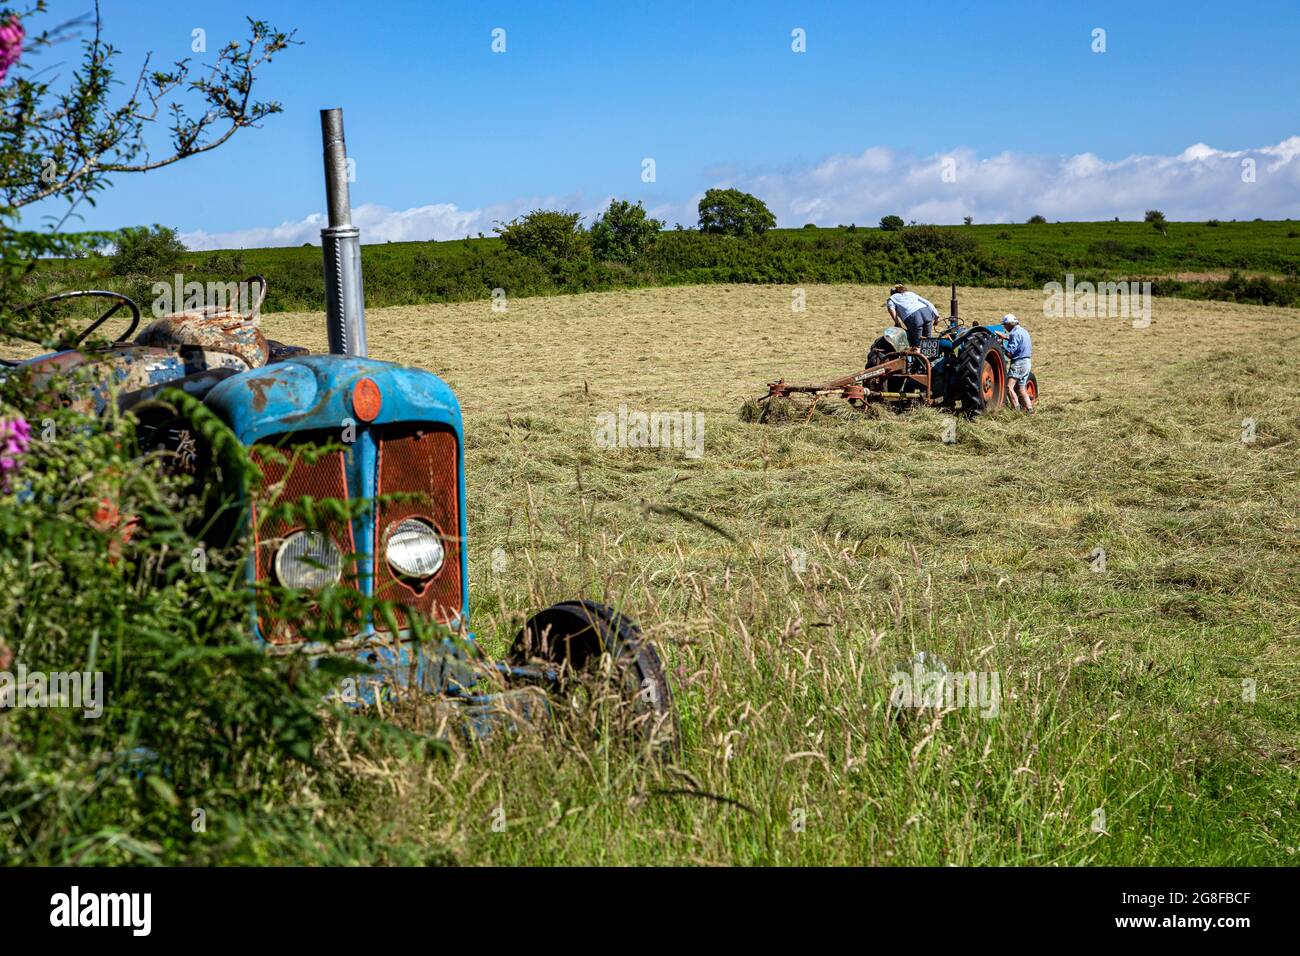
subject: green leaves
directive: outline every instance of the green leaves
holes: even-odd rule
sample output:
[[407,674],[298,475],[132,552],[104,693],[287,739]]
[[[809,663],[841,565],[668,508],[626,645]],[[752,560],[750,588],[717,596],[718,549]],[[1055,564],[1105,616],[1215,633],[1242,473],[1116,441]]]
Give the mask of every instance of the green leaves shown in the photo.
[[[116,173],[148,171],[215,148],[237,132],[281,111],[280,103],[253,99],[256,75],[273,57],[294,43],[293,34],[250,19],[248,36],[241,42],[233,41],[219,48],[214,62],[200,65],[182,58],[169,69],[153,69],[147,56],[135,81],[118,79],[115,62],[120,53],[102,37],[97,13],[88,37],[82,41],[82,60],[61,89],[53,88],[49,73],[30,72],[26,61],[18,65],[0,88],[0,205],[12,211],[49,197],[91,201]],[[29,52],[38,53],[64,38],[58,31],[29,32]],[[152,151],[145,134],[153,123],[166,122],[169,149]],[[72,25],[78,31],[92,25],[84,20]]]
[[581,214],[562,211],[536,209],[508,223],[498,224],[494,229],[509,250],[537,261],[557,276],[584,259],[590,260],[590,238],[580,225]]
[[[200,571],[190,557],[202,544],[185,529],[199,523],[199,502],[185,494],[184,481],[158,472],[156,454],[136,451],[133,417],[99,420],[52,408],[52,441],[34,441],[22,471],[22,486],[0,499],[0,607],[7,649],[28,672],[102,673],[104,709],[96,719],[69,708],[0,712],[0,818],[0,857],[37,862],[68,860],[66,834],[100,834],[79,847],[83,862],[120,862],[126,844],[162,846],[167,859],[189,858],[203,837],[190,829],[194,806],[223,808],[210,827],[234,826],[268,794],[284,788],[294,766],[310,760],[323,735],[324,699],[340,667],[315,668],[295,657],[271,657],[253,643],[244,549],[208,549]],[[346,615],[343,595],[332,595],[318,619],[298,607],[308,639],[338,632]],[[199,406],[191,420],[210,427]],[[194,402],[189,396],[167,395],[178,404]]]
[[709,189],[699,203],[699,229],[705,233],[716,233],[734,236],[752,236],[759,235],[776,226],[776,219],[762,200],[750,194],[734,189]]
[[613,199],[604,214],[596,219],[591,228],[591,240],[594,253],[599,259],[631,265],[637,261],[655,240],[664,226],[663,221],[648,217],[640,201],[634,205],[628,201]]
[[119,276],[132,274],[161,275],[170,274],[178,268],[181,258],[188,251],[174,229],[156,224],[151,227],[125,227],[114,238],[115,250],[110,259],[112,272]]

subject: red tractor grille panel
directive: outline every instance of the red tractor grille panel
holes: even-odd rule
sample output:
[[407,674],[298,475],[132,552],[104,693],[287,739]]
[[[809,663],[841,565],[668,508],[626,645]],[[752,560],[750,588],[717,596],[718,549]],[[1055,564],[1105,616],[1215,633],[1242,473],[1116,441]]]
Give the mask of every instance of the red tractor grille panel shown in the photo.
[[[311,461],[294,452],[293,446],[286,445],[278,450],[287,459],[282,463],[254,448],[251,456],[264,477],[263,496],[270,494],[270,499],[262,498],[259,503],[267,511],[277,504],[297,501],[306,495],[316,499],[348,500],[344,451],[326,453]],[[257,581],[274,581],[274,561],[276,552],[285,537],[307,526],[301,522],[270,519],[262,522],[256,504],[252,510]],[[343,554],[345,561],[341,584],[355,587],[355,570],[349,558],[356,550],[350,522],[330,518],[315,528],[330,537]],[[276,619],[274,599],[267,597],[259,611],[259,626],[264,639],[277,644],[301,643],[305,639],[290,622]]]
[[[375,597],[396,602],[445,623],[458,616],[462,602],[460,565],[461,555],[460,529],[458,448],[455,432],[440,426],[403,426],[381,431],[378,437],[378,494],[410,493],[415,496],[401,501],[380,501],[377,507],[375,550]],[[406,518],[416,518],[431,524],[440,533],[445,551],[444,563],[430,579],[418,583],[396,576],[385,557],[385,531]],[[405,624],[405,614],[398,613],[399,623]]]

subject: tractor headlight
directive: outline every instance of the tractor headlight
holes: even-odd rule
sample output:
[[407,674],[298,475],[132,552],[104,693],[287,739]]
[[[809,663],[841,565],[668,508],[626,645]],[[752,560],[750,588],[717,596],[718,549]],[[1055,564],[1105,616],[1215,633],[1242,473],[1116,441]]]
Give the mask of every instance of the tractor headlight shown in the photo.
[[341,578],[343,566],[343,556],[336,544],[322,532],[300,530],[287,536],[277,551],[274,560],[274,571],[282,586],[310,590],[315,590],[337,583]]
[[413,518],[407,518],[390,525],[385,534],[385,556],[391,568],[401,577],[420,579],[431,577],[441,568],[445,557],[445,550],[439,534],[429,523]]

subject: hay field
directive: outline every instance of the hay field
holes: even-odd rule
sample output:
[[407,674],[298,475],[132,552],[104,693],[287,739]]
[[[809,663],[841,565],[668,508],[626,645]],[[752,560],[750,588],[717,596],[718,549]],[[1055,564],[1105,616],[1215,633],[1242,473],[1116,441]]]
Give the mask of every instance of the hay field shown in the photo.
[[[1291,344],[1300,320],[1293,310],[1156,299],[1149,329],[1122,319],[1045,319],[1038,292],[963,291],[962,317],[987,321],[1013,310],[1033,333],[1042,404],[1034,417],[1005,412],[957,425],[955,444],[942,441],[949,417],[935,412],[815,415],[806,425],[742,424],[736,411],[772,378],[815,380],[861,367],[867,345],[884,324],[884,287],[808,286],[806,312],[792,312],[789,286],[704,286],[513,300],[504,314],[481,302],[369,310],[370,355],[431,368],[457,389],[466,418],[473,629],[498,652],[529,609],[578,594],[603,598],[638,619],[664,652],[683,722],[684,753],[668,768],[626,753],[614,742],[552,747],[520,738],[444,763],[357,768],[374,779],[356,819],[383,821],[379,858],[407,859],[412,846],[460,863],[947,864],[1295,864],[1300,843],[1297,766],[1300,761],[1300,360]],[[887,709],[893,669],[924,649],[956,671],[998,675],[1002,695],[996,716],[970,707],[899,717]],[[704,453],[694,460],[678,449],[601,449],[594,438],[597,414],[630,410],[703,413]],[[323,349],[320,313],[266,315],[271,337]],[[916,290],[942,305],[946,289]]]
[[[589,383],[592,403],[647,402],[658,408],[688,408],[730,416],[741,399],[763,392],[762,383],[781,372],[791,380],[860,368],[869,339],[888,323],[882,304],[889,290],[874,286],[807,286],[805,312],[792,312],[792,286],[711,285],[509,300],[506,313],[492,313],[487,301],[369,309],[367,315],[370,352],[373,358],[417,364],[437,372],[456,389],[468,418],[485,411],[539,412],[540,406],[575,401],[584,408],[583,382]],[[1250,348],[1259,337],[1295,329],[1300,311],[1189,300],[1156,300],[1151,328],[1136,331],[1125,319],[1047,319],[1042,317],[1043,295],[1038,291],[959,289],[963,321],[994,321],[1007,311],[1021,316],[1034,336],[1036,368],[1043,370],[1043,388],[1057,414],[1063,402],[1099,397],[1098,382],[1128,383],[1132,392],[1155,383],[1158,366],[1143,353],[1162,353],[1181,361]],[[261,322],[270,337],[325,350],[323,313],[268,313]],[[950,297],[947,288],[917,287],[918,292],[945,308]]]

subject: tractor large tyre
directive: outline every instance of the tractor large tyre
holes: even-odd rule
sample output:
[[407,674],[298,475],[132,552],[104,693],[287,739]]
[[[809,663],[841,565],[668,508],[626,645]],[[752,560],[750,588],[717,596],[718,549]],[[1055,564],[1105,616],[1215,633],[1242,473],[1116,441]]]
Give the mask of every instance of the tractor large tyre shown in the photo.
[[637,727],[660,755],[673,755],[679,748],[680,732],[670,687],[657,651],[641,634],[640,629],[634,622],[605,605],[587,600],[571,600],[552,605],[532,616],[516,637],[509,655],[511,662],[520,665],[543,663],[557,667],[561,686],[568,680],[590,676],[597,670],[603,656],[608,655],[613,666],[613,678],[625,699],[630,701]]
[[198,400],[180,390],[167,389],[156,398],[139,403],[130,410],[137,420],[136,438],[141,454],[154,453],[165,471],[186,479],[183,495],[198,502],[187,530],[209,547],[224,548],[233,544],[242,532],[247,492],[256,474],[242,445],[228,427]]
[[953,400],[960,402],[962,414],[972,416],[996,410],[1003,405],[1007,385],[1006,368],[995,336],[989,331],[980,329],[970,333],[962,344],[955,375]]

